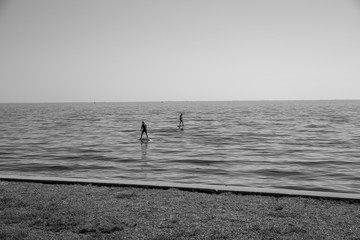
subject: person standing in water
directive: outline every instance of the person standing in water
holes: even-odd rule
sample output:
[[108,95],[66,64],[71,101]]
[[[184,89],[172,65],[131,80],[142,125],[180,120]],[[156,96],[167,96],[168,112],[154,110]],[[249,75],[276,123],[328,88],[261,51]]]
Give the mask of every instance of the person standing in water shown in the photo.
[[148,136],[147,131],[147,127],[145,123],[143,122],[145,121],[142,121],[142,125],[140,131],[141,131],[141,135],[140,139],[141,141],[143,133],[145,133],[147,137],[147,139],[149,139]]
[[181,113],[179,119],[180,119],[179,126],[178,125],[179,129],[181,125],[184,126],[183,120],[182,116],[184,115]]

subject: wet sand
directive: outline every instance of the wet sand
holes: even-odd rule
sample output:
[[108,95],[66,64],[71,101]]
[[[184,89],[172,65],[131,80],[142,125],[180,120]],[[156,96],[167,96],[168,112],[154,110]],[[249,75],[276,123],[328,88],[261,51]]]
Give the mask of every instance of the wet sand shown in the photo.
[[182,239],[360,239],[360,201],[338,200],[304,197],[245,195],[226,192],[220,194],[184,191],[174,188],[166,190],[162,189],[124,187],[115,187],[69,184],[45,184],[41,183],[0,181],[0,239]]

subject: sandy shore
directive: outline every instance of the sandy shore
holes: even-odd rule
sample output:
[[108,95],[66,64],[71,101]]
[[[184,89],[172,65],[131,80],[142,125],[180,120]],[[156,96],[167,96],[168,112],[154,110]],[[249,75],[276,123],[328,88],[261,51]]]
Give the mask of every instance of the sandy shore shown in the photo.
[[317,239],[360,239],[360,203],[351,201],[331,200],[297,197],[278,197],[234,194],[230,193],[213,194],[183,191],[172,189],[167,190],[123,187],[104,187],[88,185],[66,185],[0,181],[0,239],[163,239]]

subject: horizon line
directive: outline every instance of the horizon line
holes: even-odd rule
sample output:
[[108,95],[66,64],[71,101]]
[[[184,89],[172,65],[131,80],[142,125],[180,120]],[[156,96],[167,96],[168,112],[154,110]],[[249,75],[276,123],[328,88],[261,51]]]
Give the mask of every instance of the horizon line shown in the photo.
[[91,103],[95,104],[102,103],[155,103],[176,102],[271,102],[292,101],[292,102],[299,101],[359,101],[360,99],[352,99],[341,98],[337,99],[280,99],[274,100],[276,99],[269,100],[265,99],[261,100],[162,100],[150,101],[152,100],[146,101],[63,101],[59,102],[55,101],[37,101],[31,102],[33,101],[27,102],[0,102],[0,104],[43,104],[50,103],[48,104],[67,103]]

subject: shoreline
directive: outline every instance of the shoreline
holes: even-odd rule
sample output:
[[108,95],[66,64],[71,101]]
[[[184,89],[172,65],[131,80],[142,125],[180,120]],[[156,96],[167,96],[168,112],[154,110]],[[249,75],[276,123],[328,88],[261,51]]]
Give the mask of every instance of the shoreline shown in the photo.
[[242,187],[217,185],[195,184],[187,184],[169,183],[148,181],[148,182],[139,181],[123,180],[122,181],[116,180],[86,179],[67,178],[47,177],[24,177],[12,175],[0,176],[0,181],[27,182],[50,184],[72,184],[87,185],[111,187],[125,187],[159,189],[166,190],[170,188],[175,188],[184,191],[189,191],[203,193],[219,194],[222,193],[229,193],[247,195],[274,196],[275,197],[308,197],[318,199],[336,200],[343,201],[360,202],[360,194],[352,193],[328,192],[311,191],[299,190],[277,189]]
[[158,239],[316,239],[360,239],[360,203],[356,201],[334,199],[316,198],[305,196],[266,196],[259,194],[245,194],[220,191],[216,192],[201,192],[168,187],[164,188],[157,188],[121,186],[105,186],[82,183],[78,184],[66,182],[58,183],[43,183],[11,179],[13,180],[0,180],[0,239]]

